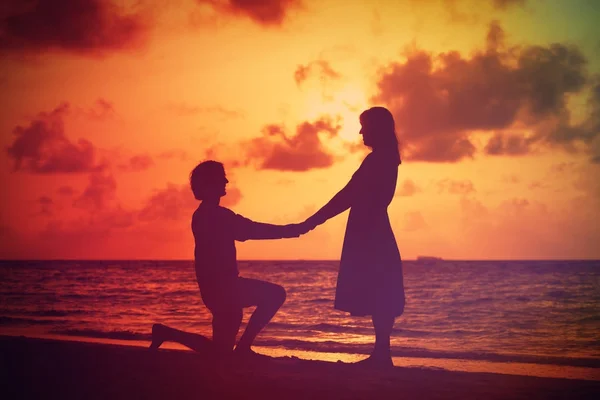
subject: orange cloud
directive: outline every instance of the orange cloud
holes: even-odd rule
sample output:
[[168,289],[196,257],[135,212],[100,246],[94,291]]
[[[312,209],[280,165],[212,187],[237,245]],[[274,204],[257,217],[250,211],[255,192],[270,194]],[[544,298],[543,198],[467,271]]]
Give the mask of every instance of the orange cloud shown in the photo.
[[331,119],[324,117],[312,123],[306,122],[298,125],[294,136],[288,137],[280,125],[268,125],[263,130],[263,137],[256,138],[248,142],[247,151],[247,162],[257,161],[260,169],[271,169],[285,171],[306,171],[312,169],[329,167],[333,164],[334,156],[325,149],[319,137],[319,133],[324,132],[331,137],[336,135],[342,126],[334,123]]
[[0,49],[11,52],[40,52],[58,50],[85,55],[101,55],[108,52],[125,50],[142,45],[146,41],[147,27],[140,13],[127,13],[113,2],[106,0],[40,0],[32,2],[24,2],[20,0],[8,0],[7,5],[3,7],[6,12],[0,20]]
[[317,75],[322,84],[329,80],[339,79],[342,76],[337,72],[335,71],[327,61],[323,60],[316,60],[303,65],[298,65],[298,66],[294,74],[294,78],[298,87],[311,76]]
[[399,187],[396,192],[396,196],[401,196],[405,197],[412,196],[417,193],[422,191],[422,189],[415,184],[412,180],[408,179],[406,179]]
[[471,193],[476,192],[473,183],[469,180],[459,181],[457,180],[445,179],[438,182],[438,193],[444,193],[465,195]]
[[414,212],[409,212],[404,214],[404,221],[402,229],[405,231],[416,231],[422,229],[427,228],[427,224],[421,213],[417,211],[412,211]]
[[232,110],[226,108],[221,106],[195,106],[183,103],[177,103],[173,104],[169,104],[167,107],[168,110],[178,116],[192,116],[200,114],[214,114],[222,116],[224,118],[239,118],[243,116],[240,111]]

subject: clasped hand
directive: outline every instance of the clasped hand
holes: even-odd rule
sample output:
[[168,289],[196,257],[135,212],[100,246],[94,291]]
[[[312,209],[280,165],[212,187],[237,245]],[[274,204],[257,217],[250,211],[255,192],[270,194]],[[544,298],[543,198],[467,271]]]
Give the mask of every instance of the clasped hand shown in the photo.
[[294,237],[298,237],[314,229],[318,225],[309,218],[301,223],[289,224],[284,226],[285,237],[291,238]]

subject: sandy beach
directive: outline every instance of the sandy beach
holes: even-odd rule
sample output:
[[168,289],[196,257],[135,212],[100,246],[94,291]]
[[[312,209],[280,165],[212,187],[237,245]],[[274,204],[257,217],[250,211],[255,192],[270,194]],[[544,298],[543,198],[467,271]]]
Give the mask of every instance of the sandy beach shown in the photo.
[[418,368],[396,367],[389,371],[370,371],[348,364],[303,360],[287,357],[271,358],[242,362],[216,362],[212,359],[192,352],[162,349],[155,353],[139,347],[5,336],[0,338],[3,376],[8,384],[3,391],[9,399],[47,398],[76,399],[208,399],[236,398],[243,399],[400,399],[557,399],[596,398],[600,393],[600,382],[566,379],[556,379],[485,373],[472,373]]

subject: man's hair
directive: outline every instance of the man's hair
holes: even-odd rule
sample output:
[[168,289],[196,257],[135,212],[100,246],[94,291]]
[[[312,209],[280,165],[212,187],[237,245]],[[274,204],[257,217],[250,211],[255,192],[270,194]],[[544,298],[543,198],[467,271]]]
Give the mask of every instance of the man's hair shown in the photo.
[[204,196],[206,188],[211,186],[224,172],[224,167],[222,163],[213,160],[209,160],[200,163],[190,172],[190,185],[195,198],[198,200],[204,200]]

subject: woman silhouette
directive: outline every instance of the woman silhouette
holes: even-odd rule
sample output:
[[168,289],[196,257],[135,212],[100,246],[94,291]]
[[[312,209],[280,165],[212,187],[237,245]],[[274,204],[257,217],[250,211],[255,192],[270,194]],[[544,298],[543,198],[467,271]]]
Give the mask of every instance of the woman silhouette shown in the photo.
[[310,230],[342,212],[350,208],[342,252],[334,308],[349,312],[354,316],[371,316],[376,336],[374,348],[370,356],[359,363],[371,366],[392,366],[390,347],[390,336],[396,318],[403,313],[405,301],[401,258],[386,210],[394,195],[397,179],[398,167],[401,162],[393,115],[384,107],[373,107],[360,114],[361,131],[364,144],[372,149],[346,186],[340,191],[323,207],[303,223],[304,229]]

